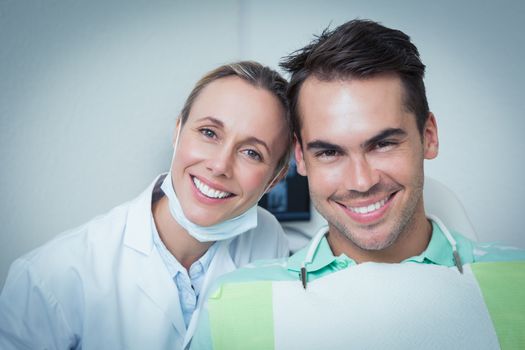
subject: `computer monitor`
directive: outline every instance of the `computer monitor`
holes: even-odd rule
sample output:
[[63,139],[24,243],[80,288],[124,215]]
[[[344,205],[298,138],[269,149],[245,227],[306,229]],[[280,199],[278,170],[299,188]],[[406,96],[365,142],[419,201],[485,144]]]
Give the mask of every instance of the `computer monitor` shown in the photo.
[[305,221],[310,220],[310,201],[307,178],[298,174],[296,163],[294,157],[292,157],[289,164],[289,168],[285,178],[272,188],[272,190],[261,198],[259,204],[274,214],[279,221]]

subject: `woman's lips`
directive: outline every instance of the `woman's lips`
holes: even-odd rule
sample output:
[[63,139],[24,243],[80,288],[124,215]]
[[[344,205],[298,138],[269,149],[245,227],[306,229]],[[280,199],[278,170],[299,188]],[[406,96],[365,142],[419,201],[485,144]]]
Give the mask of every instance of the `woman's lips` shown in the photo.
[[193,182],[195,186],[199,191],[201,193],[207,197],[216,199],[220,199],[231,196],[232,194],[233,193],[218,190],[211,187],[201,181],[196,177],[192,177]]

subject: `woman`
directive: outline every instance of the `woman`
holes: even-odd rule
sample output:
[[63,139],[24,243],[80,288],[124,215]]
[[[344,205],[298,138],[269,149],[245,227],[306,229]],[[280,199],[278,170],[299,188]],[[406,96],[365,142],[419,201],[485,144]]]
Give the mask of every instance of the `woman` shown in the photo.
[[285,96],[286,81],[275,72],[254,62],[241,62],[219,67],[201,79],[188,97],[177,124],[172,164],[168,174],[159,176],[142,195],[77,229],[62,235],[13,263],[0,300],[0,348],[99,349],[135,348],[140,349],[182,348],[191,337],[202,297],[212,281],[218,276],[253,260],[288,255],[287,244],[280,226],[273,216],[256,205],[260,197],[285,175],[292,135]]

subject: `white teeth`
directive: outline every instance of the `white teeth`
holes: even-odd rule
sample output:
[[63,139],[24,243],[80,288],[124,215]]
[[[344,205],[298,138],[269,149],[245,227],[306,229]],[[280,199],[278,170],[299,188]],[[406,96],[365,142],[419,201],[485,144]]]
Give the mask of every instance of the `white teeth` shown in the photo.
[[200,181],[195,177],[193,177],[193,181],[199,191],[206,196],[212,198],[224,198],[230,195],[232,194],[228,192],[224,192],[217,190],[212,189],[205,184]]
[[389,198],[384,199],[370,205],[362,207],[346,207],[349,209],[353,212],[360,214],[366,214],[379,209],[384,206],[388,199]]

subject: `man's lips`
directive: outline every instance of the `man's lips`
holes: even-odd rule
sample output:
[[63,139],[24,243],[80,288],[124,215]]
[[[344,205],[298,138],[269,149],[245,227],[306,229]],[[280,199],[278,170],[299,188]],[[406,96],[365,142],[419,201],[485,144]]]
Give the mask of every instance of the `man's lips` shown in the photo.
[[230,192],[220,190],[212,187],[212,186],[205,183],[201,180],[194,176],[190,176],[196,188],[200,193],[206,197],[213,199],[223,199],[225,198],[234,196],[234,194]]
[[339,201],[335,202],[344,208],[346,213],[354,220],[360,223],[367,224],[374,222],[381,218],[386,211],[387,211],[395,196],[399,191],[396,191],[384,197],[379,199],[375,199],[368,201],[362,201],[358,205],[357,203],[353,205],[345,204]]
[[346,205],[346,209],[347,208],[353,212],[359,214],[367,214],[372,212],[381,208],[386,204],[393,194],[391,194],[387,196],[370,204],[359,205],[353,206]]

